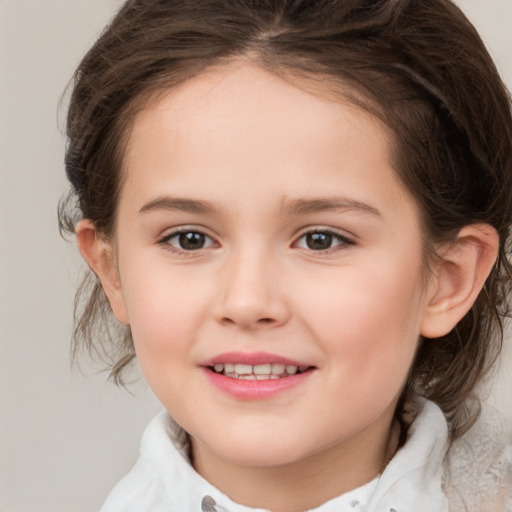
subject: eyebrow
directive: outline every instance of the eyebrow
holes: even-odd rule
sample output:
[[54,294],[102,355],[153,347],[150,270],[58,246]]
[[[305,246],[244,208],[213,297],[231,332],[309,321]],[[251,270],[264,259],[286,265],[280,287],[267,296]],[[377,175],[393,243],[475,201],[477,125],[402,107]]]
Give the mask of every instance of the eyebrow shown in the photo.
[[[360,201],[346,198],[318,198],[312,199],[301,198],[289,201],[284,201],[281,210],[284,214],[291,215],[299,215],[319,213],[327,211],[342,211],[353,210],[378,217],[382,217],[380,211],[368,204]],[[213,214],[218,213],[217,209],[211,202],[169,196],[165,196],[150,201],[143,206],[139,211],[140,214],[158,210],[175,210],[197,214]]]
[[327,211],[342,211],[353,210],[378,217],[382,217],[380,211],[374,207],[364,202],[347,198],[332,197],[334,198],[319,198],[311,199],[303,198],[283,202],[282,211],[286,214],[290,215],[319,213]]
[[166,196],[154,199],[145,204],[139,211],[139,213],[145,213],[157,210],[177,210],[190,213],[201,214],[210,214],[218,212],[211,202]]

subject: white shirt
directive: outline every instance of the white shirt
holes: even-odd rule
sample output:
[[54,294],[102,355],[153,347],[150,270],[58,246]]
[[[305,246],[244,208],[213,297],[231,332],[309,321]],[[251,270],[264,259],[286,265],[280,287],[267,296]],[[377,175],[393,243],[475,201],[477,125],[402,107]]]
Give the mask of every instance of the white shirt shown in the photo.
[[[419,412],[409,429],[406,443],[398,451],[381,475],[365,485],[335,498],[314,509],[314,512],[450,512],[455,511],[482,512],[485,508],[475,508],[473,501],[465,502],[469,489],[479,497],[481,493],[474,488],[479,484],[465,478],[468,460],[464,459],[464,443],[455,446],[455,450],[463,451],[462,463],[446,459],[448,431],[444,415],[434,403],[422,399]],[[116,485],[109,495],[100,512],[265,512],[261,509],[250,508],[236,503],[204,479],[193,469],[186,455],[186,445],[184,433],[166,411],[162,411],[146,428],[142,440],[139,458],[132,470]],[[503,496],[499,503],[494,503],[486,510],[500,512],[512,512],[512,491],[504,477],[512,468],[512,453],[505,451],[500,461],[492,460],[490,469],[486,467],[485,471],[492,473],[499,466],[500,477],[493,480],[494,487],[490,488],[486,485],[487,492],[496,494],[498,487]],[[477,479],[484,477],[477,472]],[[448,487],[447,473],[450,481]]]

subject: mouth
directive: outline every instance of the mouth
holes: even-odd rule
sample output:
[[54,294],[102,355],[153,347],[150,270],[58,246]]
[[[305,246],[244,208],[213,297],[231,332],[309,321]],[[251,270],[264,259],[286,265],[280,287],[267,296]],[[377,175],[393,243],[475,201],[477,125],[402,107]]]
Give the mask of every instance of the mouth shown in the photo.
[[303,361],[293,360],[283,356],[266,352],[255,352],[249,353],[237,351],[220,354],[200,364],[210,383],[224,394],[237,400],[245,401],[264,400],[269,399],[303,385],[312,378],[317,368]]
[[264,352],[251,352],[236,351],[220,354],[203,362],[201,366],[209,382],[224,394],[237,400],[248,401],[271,399],[281,393],[290,392],[296,387],[305,385],[312,377],[316,373],[317,367],[302,361],[290,359],[281,355]]
[[217,374],[233,379],[254,381],[275,380],[283,379],[295,375],[302,374],[314,368],[310,366],[299,366],[290,364],[276,363],[255,364],[235,363],[216,363],[215,365],[206,367],[211,371]]

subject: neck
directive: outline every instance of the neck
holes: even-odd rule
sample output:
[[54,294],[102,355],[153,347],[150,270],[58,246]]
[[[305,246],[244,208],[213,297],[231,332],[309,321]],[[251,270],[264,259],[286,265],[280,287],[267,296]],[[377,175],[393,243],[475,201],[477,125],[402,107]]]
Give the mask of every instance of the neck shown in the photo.
[[266,467],[234,464],[217,456],[192,438],[192,449],[194,465],[197,472],[236,502],[249,507],[269,509],[275,512],[295,512],[315,508],[332,499],[369,482],[381,473],[398,449],[400,434],[400,426],[398,421],[394,420],[379,436],[371,435],[377,433],[372,429],[362,435],[358,435],[338,445],[296,461],[280,466]]

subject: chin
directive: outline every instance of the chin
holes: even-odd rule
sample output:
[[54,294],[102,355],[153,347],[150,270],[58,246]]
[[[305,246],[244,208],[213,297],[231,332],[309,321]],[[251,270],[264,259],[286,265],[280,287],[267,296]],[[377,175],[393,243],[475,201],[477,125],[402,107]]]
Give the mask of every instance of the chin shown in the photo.
[[253,467],[279,467],[294,463],[308,457],[309,453],[305,447],[308,443],[304,440],[291,438],[290,435],[269,435],[268,430],[261,429],[257,432],[244,432],[249,435],[239,436],[229,433],[225,433],[223,438],[225,442],[219,443],[219,438],[203,441],[203,446],[227,462],[240,466]]

